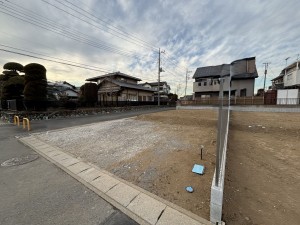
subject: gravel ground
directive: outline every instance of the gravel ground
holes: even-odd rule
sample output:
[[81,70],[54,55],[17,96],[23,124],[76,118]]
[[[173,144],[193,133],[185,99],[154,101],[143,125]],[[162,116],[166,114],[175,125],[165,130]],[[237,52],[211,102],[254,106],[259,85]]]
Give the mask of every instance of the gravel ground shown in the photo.
[[[53,146],[59,147],[65,151],[71,153],[76,157],[80,158],[112,173],[121,178],[133,183],[146,190],[180,206],[202,217],[209,219],[210,189],[214,170],[215,152],[215,145],[217,118],[217,112],[209,110],[169,110],[169,111],[146,114],[124,119],[102,122],[43,133],[36,134],[37,137]],[[192,172],[192,168],[195,163],[205,165],[205,174],[201,176]],[[200,159],[200,146],[205,145],[203,160]],[[192,194],[186,191],[184,187],[193,185],[194,191]]]
[[155,149],[155,152],[159,155],[182,146],[182,144],[168,135],[166,131],[158,129],[156,124],[152,122],[135,120],[134,118],[128,118],[119,120],[102,122],[78,127],[65,129],[58,131],[48,132],[38,135],[37,137],[50,144],[61,148],[77,157],[85,159],[104,169],[112,164],[128,159],[134,156],[138,153],[148,148]]

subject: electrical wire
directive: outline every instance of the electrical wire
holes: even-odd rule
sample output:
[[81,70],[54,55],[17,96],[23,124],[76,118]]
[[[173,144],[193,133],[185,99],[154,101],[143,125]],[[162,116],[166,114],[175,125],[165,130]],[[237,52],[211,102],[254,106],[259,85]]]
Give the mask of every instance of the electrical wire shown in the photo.
[[106,70],[105,68],[101,68],[96,66],[92,66],[85,64],[75,62],[68,60],[63,59],[50,56],[46,55],[47,54],[36,53],[31,51],[18,48],[13,47],[6,45],[0,44],[0,46],[16,50],[25,52],[30,53],[37,55],[44,56],[48,58],[51,58],[57,60],[64,61],[70,63],[75,63],[82,66],[85,66],[93,68],[102,70]]
[[[45,0],[41,0],[45,3],[48,4],[61,11],[75,18],[80,20],[81,21],[86,23],[102,31],[104,30],[100,27],[88,21],[83,19],[78,16],[71,13],[61,8],[54,4],[50,3]],[[146,47],[145,46],[134,41],[131,41],[126,38],[125,38],[114,33],[108,30],[106,30],[106,32],[112,34],[114,36],[131,43],[138,45],[142,47]],[[70,9],[76,12],[78,12],[78,11],[71,8],[71,7],[67,7]],[[90,19],[92,18],[90,18],[82,14],[80,14]],[[58,1],[57,2],[64,5],[64,4]]]
[[[5,14],[15,18],[31,24],[38,27],[42,28],[60,35],[71,39],[91,46],[94,47],[109,51],[126,56],[131,56],[135,55],[131,52],[122,50],[116,47],[112,47],[94,42],[82,36],[83,35],[88,36],[82,33],[81,37],[76,33],[81,33],[77,31],[71,32],[65,29],[63,30],[61,25],[60,24],[60,28],[55,21],[47,20],[51,22],[49,23],[42,22],[43,18],[34,18],[33,16],[26,14],[25,13],[12,8],[8,6],[0,5],[0,9],[1,9],[6,11],[0,11],[1,12]],[[55,23],[56,25],[55,26],[50,23]],[[2,8],[5,7],[9,9]]]
[[57,63],[69,66],[71,66],[88,70],[96,71],[100,72],[109,73],[112,71],[107,71],[103,70],[90,68],[85,66],[76,65],[75,63],[68,63],[62,62],[60,62],[64,60],[62,60],[60,61],[48,59],[40,57],[27,54],[22,53],[9,50],[0,48],[0,52],[1,51],[14,54],[20,55],[37,59],[43,60],[45,61]]
[[[96,16],[88,11],[83,9],[84,8],[79,7],[71,2],[67,0],[64,0],[64,2],[67,2],[74,7],[86,13],[96,19],[96,21],[94,22],[101,21],[101,25],[105,26],[107,28],[112,30],[113,31],[117,32],[117,33],[125,36],[125,35],[132,40],[136,41],[146,46],[150,47],[150,49],[157,49],[157,47],[156,47],[150,43],[145,41],[140,38],[139,38],[134,35],[132,35],[126,31],[122,30],[117,27],[110,24],[105,21],[98,16]],[[66,5],[56,0],[54,1],[56,1],[66,6]],[[70,8],[69,6],[68,8]]]

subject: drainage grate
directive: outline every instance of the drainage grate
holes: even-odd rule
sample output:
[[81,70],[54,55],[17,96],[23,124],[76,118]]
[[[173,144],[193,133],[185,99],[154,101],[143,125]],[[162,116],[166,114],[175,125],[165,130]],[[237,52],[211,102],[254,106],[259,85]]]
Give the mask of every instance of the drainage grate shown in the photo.
[[33,161],[37,159],[38,159],[39,156],[36,154],[32,154],[28,155],[19,157],[15,157],[5,161],[2,164],[1,162],[1,166],[5,167],[14,166],[22,165]]

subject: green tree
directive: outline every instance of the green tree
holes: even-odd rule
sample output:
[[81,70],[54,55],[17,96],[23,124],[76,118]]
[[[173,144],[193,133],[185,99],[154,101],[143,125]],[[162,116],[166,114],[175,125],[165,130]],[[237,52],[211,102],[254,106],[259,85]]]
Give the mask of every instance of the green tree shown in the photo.
[[9,63],[4,64],[3,69],[11,71],[15,71],[16,73],[16,71],[23,72],[23,65],[19,64],[21,63],[11,62],[7,62]]
[[3,74],[0,75],[0,95],[1,103],[3,107],[6,107],[6,100],[10,100],[15,99],[18,101],[23,98],[22,97],[24,86],[24,76],[19,76],[18,72],[22,72],[23,71],[23,67],[24,66],[19,63],[13,62],[9,62],[5,64],[4,63],[3,70],[4,68]]
[[43,65],[35,63],[31,63],[25,66],[24,65],[25,78],[24,97],[26,104],[26,106],[30,109],[40,110],[44,110],[46,108],[47,94],[47,84],[46,73],[46,69]]
[[83,105],[90,106],[94,106],[97,101],[97,96],[98,88],[97,84],[93,83],[85,83],[85,84],[81,86],[80,91],[81,89],[81,95],[79,99],[79,100]]
[[11,99],[21,99],[22,97],[24,86],[24,76],[15,76],[10,78],[3,83],[2,90],[2,99],[8,100]]

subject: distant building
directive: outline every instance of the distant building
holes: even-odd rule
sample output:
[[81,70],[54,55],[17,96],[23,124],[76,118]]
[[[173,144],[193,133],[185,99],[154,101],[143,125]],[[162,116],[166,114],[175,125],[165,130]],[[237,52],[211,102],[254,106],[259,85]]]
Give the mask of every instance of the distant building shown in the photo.
[[[171,88],[170,87],[167,83],[166,81],[161,81],[159,87],[160,99],[163,100],[168,100],[168,96],[170,93]],[[144,87],[150,88],[155,91],[154,93],[154,97],[156,101],[158,98],[158,82],[147,82],[139,85],[142,85]]]
[[79,96],[79,89],[73,85],[65,81],[61,81],[57,82],[48,82],[48,88],[47,86],[48,91],[48,95],[49,95],[53,96],[56,100],[60,100],[63,96],[64,97],[70,100],[78,100]]
[[134,101],[147,102],[145,101],[154,102],[154,90],[137,84],[138,81],[141,81],[141,79],[119,72],[114,72],[107,74],[103,75],[86,79],[86,81],[96,82],[98,85],[98,100],[100,104],[105,105],[109,103],[115,103],[127,101]]
[[200,98],[211,97],[215,97],[219,96],[219,92],[220,86],[219,79],[224,77],[224,89],[225,95],[229,96],[229,86],[231,91],[230,95],[238,97],[249,96],[254,96],[254,90],[255,80],[258,76],[256,67],[255,62],[255,56],[250,58],[246,58],[235,61],[232,68],[232,72],[231,83],[230,82],[230,64],[225,64],[214,66],[201,67],[197,68],[193,77],[196,80],[193,84],[194,99]]
[[273,79],[272,80],[272,88],[275,89],[300,89],[300,65],[299,61],[298,61],[289,65],[283,69],[279,75]]

